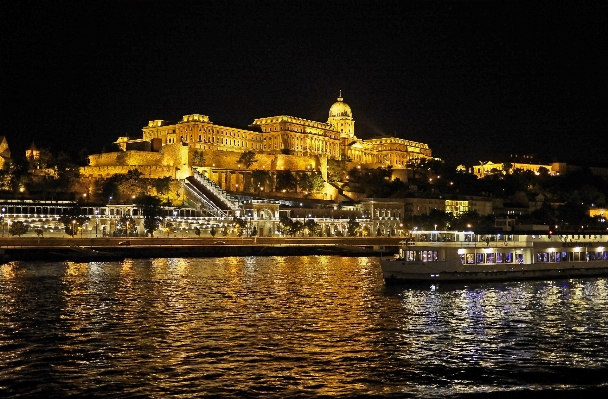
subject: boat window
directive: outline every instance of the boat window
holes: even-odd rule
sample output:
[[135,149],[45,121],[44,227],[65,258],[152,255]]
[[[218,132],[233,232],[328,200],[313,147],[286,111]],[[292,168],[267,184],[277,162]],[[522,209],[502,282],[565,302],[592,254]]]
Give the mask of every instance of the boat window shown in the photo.
[[524,262],[523,254],[515,254],[515,258],[517,263],[519,264],[523,264]]
[[511,253],[506,253],[504,258],[504,262],[507,263],[512,263],[513,261],[513,254]]
[[468,253],[470,254],[466,254],[466,263],[469,264],[474,264],[475,262],[475,258],[473,253]]
[[465,255],[463,254],[458,255],[460,256],[461,262],[464,266],[465,263]]
[[493,253],[488,253],[486,256],[486,263],[495,263],[495,254]]
[[476,263],[480,264],[483,263],[484,263],[485,256],[486,255],[482,253],[478,253],[477,255],[476,253]]
[[496,263],[502,263],[503,261],[503,253],[496,253]]
[[562,254],[561,252],[557,252],[556,254],[555,252],[555,261],[557,262],[561,262],[561,254]]

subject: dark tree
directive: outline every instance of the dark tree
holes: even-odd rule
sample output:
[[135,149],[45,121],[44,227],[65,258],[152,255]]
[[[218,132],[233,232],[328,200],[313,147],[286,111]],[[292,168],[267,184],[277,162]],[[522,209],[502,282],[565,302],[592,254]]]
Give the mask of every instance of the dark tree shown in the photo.
[[241,154],[241,155],[238,161],[237,162],[244,165],[246,169],[250,169],[251,165],[257,161],[255,152],[251,151],[246,151]]
[[161,206],[162,200],[158,197],[142,194],[136,198],[135,203],[142,211],[144,229],[146,233],[153,237],[155,231],[159,228],[163,221],[162,210]]
[[290,170],[278,170],[276,177],[276,191],[295,191],[297,188],[297,179]]
[[89,222],[89,217],[86,215],[84,210],[81,206],[81,202],[73,202],[72,204],[66,211],[59,219],[60,222],[64,224],[64,229],[65,233],[74,237],[77,233],[88,220]]
[[24,234],[27,233],[28,229],[28,225],[26,225],[21,221],[17,221],[12,223],[9,229],[9,233],[13,236],[17,235],[19,237]]

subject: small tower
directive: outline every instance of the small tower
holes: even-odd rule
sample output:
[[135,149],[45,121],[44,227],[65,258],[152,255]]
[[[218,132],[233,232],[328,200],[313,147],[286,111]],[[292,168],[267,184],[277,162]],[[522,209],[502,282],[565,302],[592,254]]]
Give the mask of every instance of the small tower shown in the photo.
[[354,124],[355,122],[352,117],[351,109],[343,100],[340,89],[340,94],[335,103],[330,107],[329,114],[328,123],[334,126],[334,129],[339,132],[342,138],[354,138]]
[[40,158],[40,150],[36,147],[34,142],[33,141],[29,148],[25,150],[26,159],[31,160],[36,160]]

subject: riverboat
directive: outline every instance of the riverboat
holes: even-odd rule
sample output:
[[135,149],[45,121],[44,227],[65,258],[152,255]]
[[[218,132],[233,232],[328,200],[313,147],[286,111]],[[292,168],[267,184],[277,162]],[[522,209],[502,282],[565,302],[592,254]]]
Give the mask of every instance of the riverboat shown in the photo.
[[412,231],[407,239],[401,242],[399,253],[392,258],[381,258],[380,263],[386,284],[404,282],[429,281],[487,281],[565,278],[608,275],[608,234],[560,234],[534,233],[518,234],[512,233],[478,234],[471,232],[434,231]]

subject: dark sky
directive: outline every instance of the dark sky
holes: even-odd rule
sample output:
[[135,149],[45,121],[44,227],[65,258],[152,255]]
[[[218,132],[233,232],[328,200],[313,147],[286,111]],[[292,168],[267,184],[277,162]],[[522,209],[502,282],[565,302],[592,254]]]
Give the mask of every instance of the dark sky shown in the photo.
[[74,1],[5,3],[1,18],[2,111],[3,133],[17,156],[34,140],[38,146],[75,153],[85,146],[90,153],[100,152],[102,146],[123,135],[140,136],[142,127],[151,119],[179,120],[183,114],[207,114],[214,123],[246,127],[256,118],[285,114],[326,122],[328,110],[340,92],[353,111],[357,137],[393,135],[430,144],[435,156],[454,162],[471,163],[514,153],[537,153],[549,160],[606,163],[608,150],[606,132],[608,7],[605,1],[349,1],[236,1],[232,2]]

